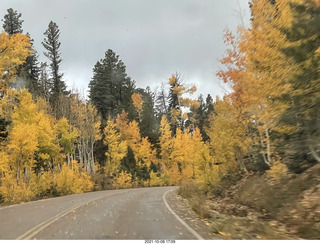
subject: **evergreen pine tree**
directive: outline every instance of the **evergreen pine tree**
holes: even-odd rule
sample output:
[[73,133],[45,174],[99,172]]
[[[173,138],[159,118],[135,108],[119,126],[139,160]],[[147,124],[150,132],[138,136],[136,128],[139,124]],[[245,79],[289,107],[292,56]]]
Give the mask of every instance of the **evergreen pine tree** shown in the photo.
[[7,9],[7,13],[8,12],[4,17],[4,19],[2,19],[3,23],[3,28],[7,34],[11,35],[19,33],[22,33],[22,24],[24,21],[20,19],[22,14],[20,13],[19,13],[11,8]]
[[123,110],[127,111],[129,114],[129,118],[131,118],[131,111],[134,111],[130,98],[133,93],[134,89],[134,83],[131,79],[126,73],[126,67],[122,61],[116,53],[110,49],[105,53],[105,58],[97,62],[93,69],[93,77],[89,84],[89,97],[91,101],[96,107],[98,111],[101,116],[103,125],[109,117],[114,118]]
[[[182,85],[182,81],[180,76],[181,75],[177,74],[171,77],[172,80],[169,79],[170,86],[169,97],[168,95],[169,103],[169,108],[168,106],[171,129],[171,131],[175,136],[177,128],[183,127],[182,126],[182,113],[178,95],[175,89],[179,89]],[[175,115],[173,115],[173,110],[174,112]]]
[[155,116],[154,105],[154,93],[151,92],[150,87],[148,87],[140,93],[142,96],[143,101],[141,117],[141,122],[139,123],[139,127],[141,135],[141,137],[148,137],[150,142],[154,145],[158,142],[159,138],[159,131],[160,125],[157,121]]
[[[60,50],[61,42],[59,41],[60,31],[56,23],[52,21],[48,24],[48,29],[44,32],[45,38],[42,44],[47,51],[43,54],[50,60],[51,78],[51,82],[52,84],[50,101],[54,111],[57,111],[60,96],[67,94],[67,90],[65,82],[62,79],[63,75],[60,71],[60,65],[62,61],[61,56]],[[61,117],[56,112],[55,113],[57,117]]]
[[26,87],[32,95],[38,96],[41,95],[40,89],[39,78],[40,71],[37,52],[34,48],[33,43],[34,45],[34,40],[30,38],[30,41],[32,53],[27,57],[26,62],[22,65],[21,66],[19,70],[19,76],[25,79],[26,83]]
[[168,104],[168,96],[166,93],[165,87],[163,83],[161,85],[160,92],[157,92],[155,100],[155,104],[156,116],[158,124],[160,124],[161,118],[162,120],[162,116],[165,115],[168,117],[169,117]]

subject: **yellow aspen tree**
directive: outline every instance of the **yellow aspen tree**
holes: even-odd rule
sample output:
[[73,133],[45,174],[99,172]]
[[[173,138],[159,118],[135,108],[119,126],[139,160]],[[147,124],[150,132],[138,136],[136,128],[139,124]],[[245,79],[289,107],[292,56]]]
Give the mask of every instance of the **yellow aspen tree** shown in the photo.
[[9,139],[10,141],[8,148],[10,152],[10,157],[14,163],[13,167],[16,171],[17,181],[19,183],[21,179],[21,174],[25,175],[24,181],[26,181],[27,172],[25,171],[27,170],[30,172],[35,163],[34,155],[38,148],[37,133],[37,128],[35,124],[24,124],[20,123],[15,125],[10,133]]
[[[187,95],[192,95],[197,89],[195,85],[191,85],[183,84],[181,78],[177,73],[176,75],[172,75],[169,79],[170,90],[169,97],[170,121],[171,129],[174,135],[176,133],[176,129],[179,128],[183,127],[185,119],[185,118],[182,117],[182,108],[190,108],[193,104],[193,106],[198,103],[198,102],[189,98],[185,98],[182,96]],[[200,104],[197,105],[200,106]]]
[[[101,139],[100,127],[101,125],[101,119],[97,112],[96,108],[90,103],[85,103],[77,96],[73,96],[71,99],[71,108],[70,123],[78,130],[79,136],[76,143],[78,151],[78,155],[80,164],[85,168],[88,173],[93,175],[95,173],[94,150],[94,145],[96,141]],[[73,159],[75,158],[75,155],[72,155]]]
[[215,110],[216,115],[213,115],[211,119],[209,128],[206,131],[210,139],[210,146],[213,153],[214,161],[218,166],[220,176],[222,176],[230,170],[237,170],[237,166],[239,166],[245,170],[245,165],[243,165],[241,159],[238,159],[236,153],[236,148],[241,148],[243,152],[247,152],[250,145],[250,140],[247,136],[246,131],[246,127],[241,123],[237,119],[237,108],[233,106],[231,102],[229,97],[224,97],[224,99],[222,100],[217,99],[216,103]]
[[282,51],[290,45],[282,30],[292,16],[285,10],[280,7],[285,5],[272,4],[267,0],[258,0],[253,2],[251,10],[254,17],[251,25],[251,29],[244,33],[240,45],[240,49],[245,55],[246,71],[243,76],[245,99],[246,107],[252,115],[259,134],[259,139],[262,149],[261,153],[267,166],[272,166],[275,155],[275,144],[271,139],[271,133],[277,129],[279,124],[279,120],[290,104],[279,98],[290,93],[291,87],[289,81],[295,73],[292,61]]
[[[30,48],[31,45],[29,37],[25,35],[20,33],[16,34],[10,36],[3,31],[0,35],[0,73],[1,77],[0,82],[0,90],[3,94],[3,92],[8,89],[8,82],[12,82],[14,77],[16,73],[16,68],[20,65],[24,63],[26,59],[32,52]],[[7,74],[3,75],[5,71]]]
[[38,166],[36,171],[40,171],[48,168],[53,169],[55,165],[53,164],[62,164],[63,158],[60,153],[60,148],[56,141],[57,136],[54,127],[54,125],[56,122],[55,118],[54,118],[47,113],[47,111],[43,110],[41,106],[44,105],[41,103],[46,103],[45,99],[41,99],[41,101],[36,103],[38,112],[37,116],[37,120],[36,122],[39,148],[37,152],[37,156]]
[[141,94],[135,93],[133,93],[131,97],[133,104],[138,113],[139,119],[140,122],[141,120],[141,114],[143,103],[143,101],[141,97]]
[[141,168],[142,165],[141,164],[142,162],[146,164],[147,167],[150,167],[152,161],[155,162],[155,151],[153,150],[152,149],[151,143],[149,142],[147,137],[143,137],[145,138],[142,138],[140,143],[139,144],[138,150],[136,153],[136,160]]
[[55,176],[55,180],[54,181],[55,187],[59,195],[64,195],[81,193],[86,192],[92,190],[93,184],[91,180],[89,175],[85,172],[82,172],[79,167],[77,162],[75,160],[71,160],[69,167],[68,165],[64,163],[61,168],[61,172],[60,172]]
[[9,155],[6,153],[8,152],[0,151],[0,159],[1,157],[0,164],[0,178],[4,176],[6,172],[10,171],[9,170]]
[[12,115],[12,128],[9,133],[9,142],[8,147],[10,154],[10,158],[13,165],[16,172],[17,181],[19,184],[21,174],[24,174],[24,182],[35,163],[34,156],[35,153],[38,149],[38,129],[36,124],[37,120],[37,108],[34,102],[33,102],[31,94],[25,90],[22,90],[18,97],[19,103],[14,106],[14,111]]
[[121,171],[114,180],[113,183],[113,187],[117,188],[115,189],[131,188],[132,186],[132,175],[123,171]]
[[172,164],[172,160],[171,160],[170,156],[173,150],[173,145],[171,133],[170,128],[170,126],[167,119],[165,115],[163,115],[161,120],[160,129],[161,134],[160,136],[160,140],[161,154],[160,152],[161,158],[161,163],[164,169],[168,169],[171,168]]
[[108,149],[106,153],[105,153],[107,158],[106,167],[106,172],[111,175],[114,173],[116,173],[120,165],[121,159],[126,156],[127,150],[127,142],[125,141],[121,141],[121,137],[119,132],[117,131],[116,124],[113,122],[109,120],[107,123],[107,125],[104,130],[104,134],[105,136],[104,140],[104,144],[108,146]]
[[209,173],[208,169],[208,165],[210,165],[213,161],[213,159],[210,153],[209,145],[204,142],[203,141],[202,136],[198,127],[197,126],[193,132],[191,139],[192,149],[191,162],[193,169],[193,178],[198,179],[205,173]]
[[152,146],[147,137],[141,138],[138,123],[134,120],[130,122],[127,118],[127,113],[123,111],[122,114],[117,116],[116,123],[117,128],[119,129],[121,141],[126,141],[127,146],[131,147],[135,157],[136,162],[137,162],[139,167],[143,167],[144,163],[148,168],[151,164],[151,162],[156,162],[156,152],[152,148]]
[[126,141],[128,145],[132,148],[134,152],[137,152],[141,138],[140,137],[140,133],[138,125],[138,123],[134,120],[130,122],[129,121],[127,117],[129,115],[124,111],[122,111],[122,114],[117,116],[116,123],[117,128],[119,129],[121,141]]
[[63,148],[64,153],[66,154],[67,158],[68,165],[70,165],[71,159],[70,154],[73,153],[74,147],[74,143],[75,143],[78,136],[78,132],[76,128],[69,124],[68,120],[65,118],[63,118],[59,120],[55,126],[55,128],[59,145]]

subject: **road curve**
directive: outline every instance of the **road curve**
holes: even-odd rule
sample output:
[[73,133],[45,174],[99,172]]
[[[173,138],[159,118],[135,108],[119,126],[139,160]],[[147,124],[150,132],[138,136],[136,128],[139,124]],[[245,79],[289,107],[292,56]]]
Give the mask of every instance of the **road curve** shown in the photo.
[[176,217],[165,200],[165,194],[171,190],[177,189],[177,187],[158,187],[156,188],[145,188],[101,191],[67,196],[43,200],[5,207],[0,208],[0,239],[4,240],[21,239],[52,239],[56,240],[61,239],[110,239],[114,240],[121,239],[137,240],[146,239],[171,239],[175,240],[180,239],[186,240],[201,239],[201,237],[177,216]]

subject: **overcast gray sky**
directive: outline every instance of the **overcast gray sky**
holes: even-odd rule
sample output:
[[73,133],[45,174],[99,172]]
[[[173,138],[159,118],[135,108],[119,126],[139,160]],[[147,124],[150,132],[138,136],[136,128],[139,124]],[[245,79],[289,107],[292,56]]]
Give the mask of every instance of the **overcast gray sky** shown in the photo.
[[240,20],[237,16],[240,8],[244,15],[244,22],[248,26],[250,15],[247,0],[94,0],[1,0],[0,7],[0,14],[1,20],[9,7],[22,13],[24,33],[29,32],[35,43],[35,47],[39,54],[40,61],[47,61],[43,53],[44,49],[41,44],[44,38],[43,34],[51,20],[57,23],[61,32],[60,38],[63,63],[62,68],[67,85],[86,90],[92,75],[92,69],[95,63],[103,57],[106,50],[111,49],[117,53],[126,65],[128,74],[136,83],[137,87],[160,87],[162,82],[167,82],[172,73],[178,72],[182,75],[186,83],[192,83],[198,86],[198,94],[202,93],[205,97],[209,92],[212,96],[223,95],[223,85],[215,75],[219,67],[217,60],[222,57],[225,49],[223,41],[223,32],[226,27],[234,31]]

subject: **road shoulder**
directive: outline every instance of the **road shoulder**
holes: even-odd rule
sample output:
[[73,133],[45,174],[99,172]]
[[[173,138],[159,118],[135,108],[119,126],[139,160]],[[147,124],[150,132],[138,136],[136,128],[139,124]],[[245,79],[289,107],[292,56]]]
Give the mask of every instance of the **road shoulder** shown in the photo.
[[193,229],[202,237],[206,240],[219,240],[223,239],[222,236],[219,236],[211,234],[210,231],[209,223],[206,222],[206,220],[202,220],[190,207],[188,204],[187,200],[182,198],[181,196],[177,194],[178,189],[170,191],[166,194],[166,200],[169,205],[174,212]]

